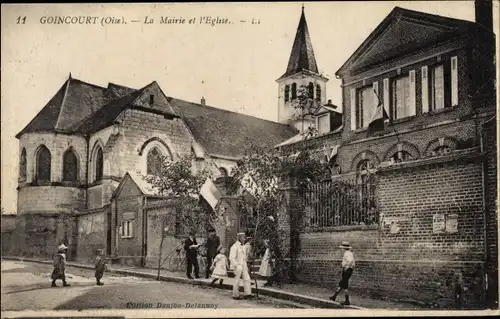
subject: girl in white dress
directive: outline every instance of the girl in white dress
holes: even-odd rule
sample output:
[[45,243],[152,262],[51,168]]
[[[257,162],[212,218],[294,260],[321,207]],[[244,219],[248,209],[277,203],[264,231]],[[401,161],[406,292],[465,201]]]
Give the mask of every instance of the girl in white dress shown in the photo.
[[261,276],[265,277],[269,277],[271,275],[270,258],[270,253],[269,242],[270,241],[266,240],[264,241],[266,249],[263,257],[261,263],[258,274]]
[[225,254],[226,250],[225,248],[221,248],[219,252],[215,258],[211,267],[212,274],[211,276],[213,279],[210,285],[214,285],[217,280],[220,280],[219,285],[223,284],[224,277],[227,277],[228,261],[228,260]]

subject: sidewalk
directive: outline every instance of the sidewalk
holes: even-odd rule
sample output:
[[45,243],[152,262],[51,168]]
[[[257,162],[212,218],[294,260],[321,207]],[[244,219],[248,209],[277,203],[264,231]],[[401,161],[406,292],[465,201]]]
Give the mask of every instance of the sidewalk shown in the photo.
[[[278,299],[285,300],[320,308],[368,309],[412,310],[421,308],[417,306],[409,304],[373,299],[350,293],[351,306],[343,306],[339,304],[343,299],[343,293],[338,298],[338,302],[333,302],[327,298],[333,294],[331,289],[301,283],[299,284],[284,284],[283,288],[271,287],[262,287],[266,280],[257,280],[258,290],[258,294],[272,297]],[[147,268],[124,267],[120,265],[109,265],[110,271],[118,274],[153,279],[157,279],[157,269]],[[163,269],[161,271],[160,280],[165,281],[197,285],[209,285],[212,279],[199,278],[201,279],[188,279],[183,272],[173,272]],[[52,261],[29,258],[15,257],[4,257],[3,255],[2,259],[14,260],[52,264]],[[68,266],[76,267],[86,269],[94,269],[93,265],[80,263],[68,262]],[[234,278],[225,278],[222,289],[231,290],[234,282]],[[252,293],[256,293],[255,285],[252,283]],[[217,283],[214,288],[220,288]]]

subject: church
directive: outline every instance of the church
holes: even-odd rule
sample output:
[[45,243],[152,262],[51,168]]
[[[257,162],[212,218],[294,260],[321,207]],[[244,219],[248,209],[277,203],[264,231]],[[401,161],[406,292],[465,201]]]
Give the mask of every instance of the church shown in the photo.
[[[29,254],[50,256],[58,243],[65,242],[70,245],[69,258],[74,259],[94,253],[78,247],[82,240],[106,246],[107,252],[111,254],[118,238],[119,226],[110,211],[113,197],[121,190],[120,183],[131,177],[140,185],[141,175],[155,174],[164,156],[172,160],[187,155],[194,155],[192,170],[209,169],[216,178],[227,176],[252,143],[265,147],[273,147],[300,134],[305,122],[308,127],[315,124],[315,116],[299,119],[295,115],[293,104],[297,102],[301,87],[306,87],[314,109],[320,109],[326,99],[326,78],[319,73],[303,8],[286,71],[277,81],[279,88],[278,122],[274,122],[207,105],[203,97],[199,104],[171,97],[169,92],[165,93],[155,81],[140,88],[131,88],[113,83],[103,87],[69,76],[60,88],[29,124],[16,135],[19,141],[18,213],[21,219],[23,237],[20,244]],[[86,229],[84,219],[99,216],[93,224],[101,224],[101,235],[82,237],[81,231]],[[135,222],[130,230],[138,235],[143,232]]]

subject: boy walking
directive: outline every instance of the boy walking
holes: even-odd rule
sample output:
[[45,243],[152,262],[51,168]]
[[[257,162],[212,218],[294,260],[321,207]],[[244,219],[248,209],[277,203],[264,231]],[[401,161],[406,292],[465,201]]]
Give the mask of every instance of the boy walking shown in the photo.
[[345,301],[340,304],[345,305],[350,305],[349,295],[348,290],[348,283],[354,269],[355,265],[354,257],[352,252],[350,251],[351,247],[347,241],[343,241],[339,247],[343,249],[344,253],[342,263],[342,277],[338,287],[335,292],[333,296],[329,297],[333,302],[342,290],[345,290]]
[[106,264],[104,259],[103,256],[103,251],[104,250],[100,249],[97,252],[97,254],[95,262],[95,276],[97,284],[97,285],[101,286],[104,284],[100,281],[106,268]]
[[71,285],[66,282],[65,270],[66,266],[66,255],[68,248],[68,247],[63,244],[62,244],[57,247],[58,251],[56,255],[54,257],[53,264],[54,268],[52,273],[51,275],[52,283],[51,287],[57,287],[56,282],[56,280],[61,279],[65,287],[69,286]]

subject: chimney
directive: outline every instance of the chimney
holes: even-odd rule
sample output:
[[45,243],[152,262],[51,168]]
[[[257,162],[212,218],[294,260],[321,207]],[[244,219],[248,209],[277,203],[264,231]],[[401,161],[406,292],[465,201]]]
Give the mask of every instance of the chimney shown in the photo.
[[474,1],[475,5],[475,21],[487,29],[491,31],[493,31],[493,15],[492,0],[476,0]]
[[204,97],[202,97],[201,100],[201,105],[206,105],[206,101]]

